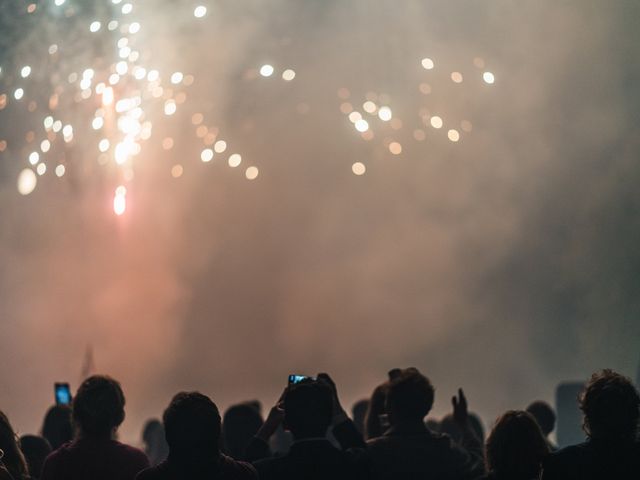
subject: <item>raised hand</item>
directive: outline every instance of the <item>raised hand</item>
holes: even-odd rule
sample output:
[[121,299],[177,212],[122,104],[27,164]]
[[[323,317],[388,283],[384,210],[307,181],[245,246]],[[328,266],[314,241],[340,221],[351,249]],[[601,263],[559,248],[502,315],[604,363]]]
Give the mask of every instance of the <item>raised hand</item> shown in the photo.
[[467,425],[469,421],[468,408],[467,400],[462,389],[460,387],[458,390],[458,395],[452,397],[453,415],[454,419],[459,426],[463,427]]

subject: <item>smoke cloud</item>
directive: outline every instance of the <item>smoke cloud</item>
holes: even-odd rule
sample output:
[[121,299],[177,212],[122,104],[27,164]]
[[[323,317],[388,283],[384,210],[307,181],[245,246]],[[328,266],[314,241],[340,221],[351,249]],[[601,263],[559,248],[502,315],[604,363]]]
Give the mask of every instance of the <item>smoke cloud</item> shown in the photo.
[[[448,413],[450,397],[460,385],[487,424],[505,408],[521,408],[534,398],[552,399],[557,382],[585,378],[595,369],[609,367],[634,375],[640,342],[638,178],[639,76],[640,35],[633,20],[640,17],[640,6],[634,2],[556,2],[292,1],[210,2],[206,22],[194,24],[190,2],[167,2],[163,9],[150,0],[135,2],[149,61],[162,71],[181,70],[196,77],[182,114],[158,127],[136,162],[136,178],[127,192],[128,210],[121,218],[112,214],[110,180],[84,164],[95,163],[93,152],[77,152],[77,165],[62,182],[43,179],[34,193],[24,198],[16,193],[15,180],[23,161],[18,152],[0,154],[0,311],[1,325],[0,406],[22,432],[36,432],[52,396],[52,382],[67,380],[77,388],[86,350],[91,347],[97,369],[121,380],[129,402],[122,437],[136,443],[144,418],[158,416],[178,389],[200,389],[222,406],[256,397],[268,405],[277,398],[289,373],[331,372],[346,405],[369,394],[392,367],[417,366],[437,385],[435,415]],[[375,138],[365,142],[341,111],[340,88],[347,88],[357,110],[370,92],[385,93],[402,127],[396,130],[371,122]],[[209,164],[200,162],[201,143],[188,119],[199,110],[243,159],[243,166],[258,165],[261,175],[249,182],[220,155]],[[468,119],[474,127],[456,143],[448,141],[445,130]],[[486,85],[473,61],[480,56],[496,77],[495,85]],[[442,131],[423,124],[421,108],[446,120]],[[261,78],[256,71],[265,62],[277,68],[273,78]],[[385,145],[390,138],[403,144],[402,155],[391,155]],[[297,71],[292,83],[275,78],[287,67]],[[175,162],[184,164],[184,175],[176,180],[168,173]],[[350,166],[358,160],[366,165],[366,175],[354,176]],[[167,134],[177,141],[171,153],[159,147]],[[432,73],[420,67],[423,56],[435,59]],[[0,134],[14,131],[1,111]],[[459,70],[465,80],[455,85],[448,75]],[[413,139],[415,128],[427,132],[424,142]],[[422,82],[430,83],[431,94],[420,93]]]

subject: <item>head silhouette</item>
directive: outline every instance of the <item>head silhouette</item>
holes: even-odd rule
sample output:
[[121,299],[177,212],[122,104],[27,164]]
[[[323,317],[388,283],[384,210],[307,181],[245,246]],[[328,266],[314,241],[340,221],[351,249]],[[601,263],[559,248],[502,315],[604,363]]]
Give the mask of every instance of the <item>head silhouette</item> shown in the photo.
[[3,464],[15,480],[19,480],[28,477],[28,472],[27,465],[19,444],[18,439],[11,425],[7,416],[0,410],[0,448],[4,453],[2,460]]
[[353,421],[356,427],[360,433],[364,433],[365,429],[365,422],[367,411],[369,407],[369,399],[362,399],[355,403],[352,407],[352,415]]
[[611,370],[605,370],[593,374],[580,398],[580,407],[584,415],[584,428],[587,434],[592,438],[611,440],[632,440],[636,437],[638,430],[638,423],[640,412],[640,396],[629,379]]
[[20,438],[20,445],[26,460],[31,478],[36,479],[40,478],[45,458],[46,458],[51,451],[51,447],[45,438],[33,435],[25,435]]
[[499,478],[507,478],[511,480],[527,480],[538,477],[543,459],[549,452],[548,446],[540,428],[533,416],[523,411],[508,411],[499,418],[490,433],[486,443],[486,462],[488,472]]
[[556,416],[554,410],[549,404],[543,401],[535,401],[527,407],[526,411],[532,415],[538,423],[544,435],[547,436],[555,429]]
[[142,438],[145,445],[145,452],[147,455],[152,466],[157,464],[166,459],[168,452],[168,446],[166,442],[164,428],[161,422],[156,419],[150,419],[145,424],[143,429]]
[[55,405],[50,407],[45,416],[42,429],[42,435],[49,443],[54,450],[73,439],[72,409],[67,405]]
[[284,422],[285,426],[297,440],[314,437],[324,437],[331,422],[333,411],[333,393],[330,386],[321,381],[306,380],[300,383],[290,386],[284,396],[284,409],[285,413]]
[[415,368],[408,368],[401,371],[401,373],[389,382],[386,399],[386,406],[392,424],[403,423],[422,423],[424,418],[430,411],[433,405],[435,390],[430,381]]
[[196,464],[200,465],[217,460],[219,456],[219,446],[221,431],[221,419],[217,406],[210,398],[198,392],[181,392],[174,396],[170,404],[164,413],[163,418],[166,439],[169,446],[169,461],[185,465]]
[[99,437],[110,436],[113,432],[123,421],[125,417],[124,411],[125,401],[124,395],[119,383],[108,376],[95,375],[86,379],[80,386],[73,401],[73,418],[80,430],[81,435],[85,437]]
[[[452,414],[447,414],[439,423],[439,432],[448,434],[453,440],[459,443],[463,440],[463,432]],[[483,440],[485,434],[483,425],[481,419],[477,414],[470,412],[468,417],[470,426],[478,439]]]
[[263,421],[261,416],[254,404],[242,403],[231,407],[225,412],[222,427],[225,451],[234,458],[241,460],[246,458],[245,451],[254,436],[262,425]]

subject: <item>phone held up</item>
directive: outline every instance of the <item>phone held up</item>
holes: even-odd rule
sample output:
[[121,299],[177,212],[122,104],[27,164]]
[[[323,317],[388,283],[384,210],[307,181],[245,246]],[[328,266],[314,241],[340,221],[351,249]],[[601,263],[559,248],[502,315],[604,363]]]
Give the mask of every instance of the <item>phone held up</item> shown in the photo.
[[55,397],[56,405],[70,405],[72,398],[70,388],[68,383],[55,383],[54,388]]

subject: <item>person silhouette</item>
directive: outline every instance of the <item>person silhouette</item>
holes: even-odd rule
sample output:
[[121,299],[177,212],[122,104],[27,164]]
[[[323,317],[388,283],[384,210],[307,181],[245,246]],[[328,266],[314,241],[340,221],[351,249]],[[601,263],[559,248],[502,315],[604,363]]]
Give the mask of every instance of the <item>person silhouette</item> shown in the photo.
[[0,410],[0,450],[2,453],[0,461],[6,472],[14,480],[27,480],[29,476],[27,464],[12,426],[7,416]]
[[88,378],[80,385],[73,401],[72,414],[73,420],[78,430],[78,438],[71,442],[63,445],[47,457],[44,464],[41,479],[48,480],[133,480],[138,472],[149,466],[148,458],[142,451],[114,440],[117,429],[125,418],[125,398],[120,384],[109,376],[95,375]]
[[34,435],[23,435],[20,439],[20,446],[26,460],[31,480],[36,480],[40,478],[44,462],[46,458],[52,451],[51,447],[46,439],[42,437]]
[[142,439],[145,446],[145,450],[151,466],[155,466],[167,458],[169,450],[165,437],[164,427],[160,421],[156,419],[149,419],[146,423],[143,429]]
[[[254,463],[261,480],[296,480],[304,478],[310,480],[330,479],[341,480],[355,480],[367,477],[365,467],[359,464],[354,456],[333,446],[325,436],[334,416],[334,394],[331,386],[321,380],[306,379],[299,383],[290,385],[285,391],[281,399],[271,413],[259,435],[267,429],[271,434],[275,429],[278,419],[282,419],[285,427],[292,433],[294,440],[289,452],[283,456],[263,459]],[[262,439],[268,438],[268,433]]]
[[222,425],[222,431],[224,450],[227,455],[239,460],[248,460],[248,456],[247,449],[253,438],[263,424],[262,418],[259,412],[253,404],[246,403],[243,403],[232,406],[225,412]]
[[169,452],[168,458],[156,466],[144,470],[137,476],[137,480],[166,480],[199,479],[224,480],[256,480],[257,475],[253,467],[247,463],[236,461],[220,452],[221,418],[217,407],[210,398],[198,392],[181,392],[174,396],[163,415],[163,421]]
[[554,410],[549,404],[543,401],[533,401],[525,410],[534,417],[541,429],[547,441],[547,443],[551,451],[555,451],[558,449],[549,438],[549,436],[553,431],[555,427],[556,417]]
[[509,411],[498,418],[488,437],[486,444],[486,464],[488,472],[487,479],[496,480],[530,480],[539,478],[542,466],[542,462],[549,450],[545,437],[534,417],[526,411]]
[[550,455],[544,463],[543,480],[560,480],[623,479],[640,478],[640,445],[638,434],[640,411],[640,395],[628,378],[607,368],[593,374],[579,400],[580,408],[584,415],[583,426],[588,438],[586,442],[564,448]]
[[44,419],[42,429],[42,435],[49,443],[52,449],[56,450],[64,444],[71,441],[74,435],[72,419],[72,411],[70,406],[66,405],[53,405],[47,412]]

